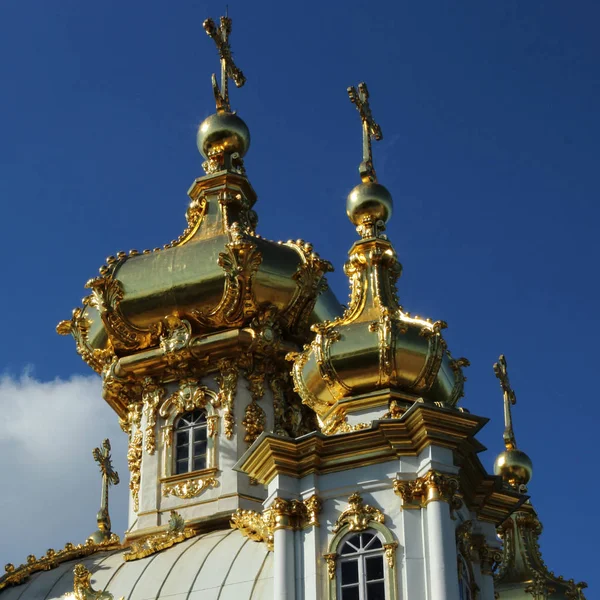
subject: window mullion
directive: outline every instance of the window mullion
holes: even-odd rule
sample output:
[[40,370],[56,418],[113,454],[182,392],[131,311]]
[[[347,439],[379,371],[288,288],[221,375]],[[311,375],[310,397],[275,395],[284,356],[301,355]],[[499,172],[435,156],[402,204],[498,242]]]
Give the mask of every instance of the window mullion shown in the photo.
[[194,428],[193,426],[189,428],[188,437],[189,448],[188,461],[188,472],[192,472],[194,463],[194,453],[193,436]]

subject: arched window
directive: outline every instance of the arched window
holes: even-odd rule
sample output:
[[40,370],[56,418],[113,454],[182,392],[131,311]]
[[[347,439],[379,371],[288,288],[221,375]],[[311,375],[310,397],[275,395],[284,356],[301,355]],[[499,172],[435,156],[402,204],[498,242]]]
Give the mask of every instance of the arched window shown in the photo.
[[175,474],[180,474],[205,469],[207,466],[207,422],[206,411],[199,409],[181,415],[175,424],[175,443],[174,470]]
[[350,536],[340,545],[338,563],[338,591],[340,600],[386,600],[386,569],[384,563],[384,548],[381,540],[374,530],[367,530]]

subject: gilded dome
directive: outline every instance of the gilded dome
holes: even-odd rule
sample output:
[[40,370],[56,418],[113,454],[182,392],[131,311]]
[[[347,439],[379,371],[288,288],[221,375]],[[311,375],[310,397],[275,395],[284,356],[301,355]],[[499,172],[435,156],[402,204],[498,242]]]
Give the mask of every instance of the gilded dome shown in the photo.
[[58,333],[74,335],[80,355],[97,371],[117,381],[117,393],[113,397],[105,384],[105,398],[123,416],[126,408],[118,393],[118,380],[132,375],[161,375],[173,362],[171,354],[178,351],[180,360],[201,363],[203,372],[215,367],[218,360],[235,345],[242,352],[250,349],[281,357],[305,341],[311,323],[337,317],[343,310],[327,285],[325,275],[333,267],[317,255],[311,244],[303,240],[276,242],[265,239],[256,233],[257,216],[253,209],[257,197],[245,174],[242,157],[249,144],[249,135],[243,121],[233,113],[221,112],[206,119],[200,128],[198,142],[207,159],[203,166],[207,174],[194,182],[188,193],[191,200],[186,216],[189,225],[179,238],[155,250],[120,252],[108,258],[99,275],[85,284],[91,293],[83,301],[83,306],[74,310],[72,319],[59,323]]

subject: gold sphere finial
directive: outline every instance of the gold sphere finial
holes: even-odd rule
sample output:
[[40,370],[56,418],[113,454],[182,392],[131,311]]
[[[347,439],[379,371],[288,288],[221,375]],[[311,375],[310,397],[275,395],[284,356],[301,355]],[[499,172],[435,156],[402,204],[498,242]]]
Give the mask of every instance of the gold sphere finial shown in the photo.
[[382,230],[391,217],[393,204],[391,195],[387,189],[382,185],[376,182],[363,182],[353,188],[347,198],[346,207],[347,214],[352,223],[357,227],[367,224],[375,224],[380,222]]
[[218,112],[208,117],[200,124],[197,134],[197,143],[198,149],[205,159],[216,154],[224,154],[231,155],[235,153],[239,154],[240,158],[245,155],[250,145],[250,133],[248,128],[244,121],[235,113],[225,112]]
[[526,486],[531,479],[533,472],[532,462],[528,455],[522,451],[517,449],[506,450],[498,455],[494,464],[494,474],[501,477],[506,482],[515,487]]

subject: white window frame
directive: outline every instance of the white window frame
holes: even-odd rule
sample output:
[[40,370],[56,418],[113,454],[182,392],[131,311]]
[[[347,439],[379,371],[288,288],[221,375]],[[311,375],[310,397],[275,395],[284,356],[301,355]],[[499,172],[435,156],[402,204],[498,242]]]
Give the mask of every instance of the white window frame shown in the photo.
[[[208,415],[205,409],[196,408],[191,411],[185,412],[178,416],[174,423],[174,446],[172,472],[175,475],[185,475],[200,470],[205,470],[208,466],[209,451],[208,446],[209,442],[208,437]],[[180,473],[177,472],[178,461],[177,456],[178,443],[177,440],[179,433],[187,430],[188,446],[187,470]],[[194,462],[196,458],[194,452],[194,432],[201,429],[205,429],[205,453],[198,456],[203,456],[205,464],[202,469],[194,469]],[[180,429],[178,424],[188,415],[192,415],[196,410],[204,415],[204,421],[200,423],[185,426]]]
[[[368,600],[367,583],[383,582],[384,586],[384,592],[387,596],[388,581],[387,580],[388,576],[385,561],[385,550],[383,546],[384,542],[375,530],[369,529],[361,532],[348,534],[340,543],[340,552],[336,567],[337,569],[337,591],[340,599],[343,598],[343,589],[353,587],[358,587],[359,593],[359,600]],[[382,562],[383,578],[367,582],[366,564],[366,560],[372,557],[380,557]],[[368,543],[366,549],[361,548],[356,552],[347,555],[342,554],[345,545],[353,538],[365,534],[372,535],[373,539]],[[349,583],[345,584],[342,580],[342,564],[351,562],[358,562],[358,583]],[[369,546],[376,539],[380,541],[380,546],[369,550]]]

